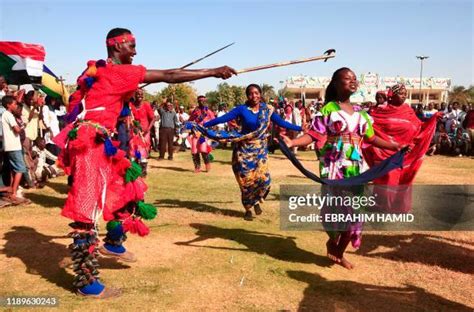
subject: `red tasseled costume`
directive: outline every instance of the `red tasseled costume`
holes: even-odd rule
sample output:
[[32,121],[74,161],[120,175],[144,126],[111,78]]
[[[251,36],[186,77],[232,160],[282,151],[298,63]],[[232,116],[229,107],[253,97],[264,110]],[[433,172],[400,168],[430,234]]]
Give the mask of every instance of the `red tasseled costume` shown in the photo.
[[146,69],[142,66],[126,65],[116,65],[109,63],[102,67],[98,67],[94,76],[95,81],[87,94],[85,105],[86,112],[85,119],[94,124],[83,123],[79,126],[76,138],[68,138],[68,134],[74,127],[73,123],[69,125],[53,140],[62,150],[59,161],[65,169],[66,173],[73,175],[73,183],[69,191],[62,215],[77,221],[88,223],[93,223],[97,217],[94,213],[102,209],[104,220],[114,220],[113,213],[122,208],[131,200],[143,200],[146,184],[139,178],[132,183],[125,183],[124,178],[126,170],[130,167],[130,163],[125,157],[125,153],[119,150],[114,156],[108,157],[104,151],[104,144],[96,141],[96,134],[106,129],[113,132],[122,107],[122,103],[130,97],[144,78]]

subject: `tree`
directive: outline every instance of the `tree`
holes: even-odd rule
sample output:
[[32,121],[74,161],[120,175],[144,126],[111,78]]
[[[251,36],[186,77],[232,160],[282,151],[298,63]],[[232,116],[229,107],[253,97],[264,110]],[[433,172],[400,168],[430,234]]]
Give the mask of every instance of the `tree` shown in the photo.
[[157,92],[154,94],[148,93],[145,89],[144,91],[144,100],[151,103],[151,102],[155,101],[160,102],[161,98],[159,92]]
[[230,88],[232,88],[233,98],[233,106],[234,106],[245,103],[246,99],[245,88],[241,86],[235,86],[235,85]]
[[261,87],[262,91],[262,97],[264,100],[264,101],[268,103],[270,98],[276,98],[277,96],[274,90],[274,87],[270,85],[264,83]]
[[294,94],[287,89],[285,88],[278,90],[279,97],[280,96],[282,96],[284,98],[293,98],[295,97]]
[[217,106],[220,102],[219,97],[219,93],[216,91],[210,91],[205,94],[205,95],[207,99],[207,102],[209,106],[213,107]]
[[232,86],[225,82],[218,85],[216,91],[211,91],[206,93],[206,97],[210,106],[215,108],[219,104],[224,103],[228,106],[233,106],[244,103],[246,99],[245,92],[245,88],[241,86],[232,85]]
[[453,86],[452,92],[451,90],[448,95],[448,99],[450,103],[455,102],[459,102],[461,105],[466,104],[473,101],[474,99],[474,86],[471,85],[467,90],[464,86]]
[[189,85],[190,84],[182,83],[180,84],[170,84],[160,92],[158,98],[164,99],[165,98],[169,99],[173,101],[177,100],[180,105],[187,107],[192,103],[196,102],[197,95],[196,90]]

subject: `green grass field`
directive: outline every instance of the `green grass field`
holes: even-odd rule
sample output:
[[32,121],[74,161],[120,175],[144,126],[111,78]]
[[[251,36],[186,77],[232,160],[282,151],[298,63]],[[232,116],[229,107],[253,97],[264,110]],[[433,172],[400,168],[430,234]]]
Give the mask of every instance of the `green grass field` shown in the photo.
[[[188,311],[195,310],[218,311],[419,311],[473,311],[474,236],[472,232],[369,232],[364,234],[361,248],[357,251],[349,250],[347,257],[356,267],[351,271],[331,264],[326,258],[325,244],[327,237],[324,232],[281,231],[279,227],[279,184],[310,184],[281,154],[269,157],[273,181],[272,190],[262,208],[265,212],[252,222],[244,221],[239,190],[230,167],[231,151],[217,150],[211,173],[194,174],[189,152],[176,154],[174,161],[150,161],[149,168],[147,201],[155,203],[159,210],[158,218],[150,222],[151,234],[144,238],[129,235],[126,245],[139,258],[139,262],[128,264],[101,257],[101,277],[106,285],[122,288],[122,297],[102,301],[80,298],[73,293],[70,286],[73,277],[66,246],[70,243],[68,221],[59,214],[67,193],[66,178],[59,178],[51,181],[44,189],[28,192],[26,196],[34,202],[31,206],[0,208],[0,296],[58,296],[60,304],[57,308],[62,311],[153,310]],[[474,184],[474,159],[436,156],[427,158],[416,180],[419,184]],[[299,155],[306,166],[316,171],[317,165],[313,152],[304,152]]]

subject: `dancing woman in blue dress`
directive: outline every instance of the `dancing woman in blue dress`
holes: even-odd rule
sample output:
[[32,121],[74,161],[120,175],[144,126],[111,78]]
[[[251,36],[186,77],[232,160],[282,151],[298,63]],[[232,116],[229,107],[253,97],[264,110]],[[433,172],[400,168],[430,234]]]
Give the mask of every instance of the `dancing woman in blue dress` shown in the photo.
[[[259,203],[263,202],[269,192],[271,180],[268,168],[268,138],[271,134],[271,122],[275,123],[279,126],[290,130],[301,131],[302,127],[291,124],[285,121],[275,112],[273,107],[264,103],[261,96],[262,92],[260,86],[251,83],[246,89],[247,103],[237,106],[228,113],[222,116],[209,121],[200,126],[196,124],[192,124],[193,128],[201,132],[209,138],[223,142],[234,142],[232,161],[232,168],[241,191],[241,197],[242,203],[246,211],[244,217],[245,220],[251,221],[253,218],[251,210],[252,206],[257,216],[262,213]],[[241,127],[240,131],[215,131],[208,128],[219,124],[231,121],[236,119]]]

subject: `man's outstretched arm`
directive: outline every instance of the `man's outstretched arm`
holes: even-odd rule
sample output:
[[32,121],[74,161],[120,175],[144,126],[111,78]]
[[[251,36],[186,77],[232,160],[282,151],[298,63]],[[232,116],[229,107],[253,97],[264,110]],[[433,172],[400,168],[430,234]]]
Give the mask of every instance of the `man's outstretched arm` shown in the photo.
[[180,83],[185,82],[211,77],[226,79],[230,78],[232,75],[236,75],[236,72],[233,68],[226,66],[216,68],[191,70],[183,69],[152,70],[147,70],[145,76],[144,83],[154,83],[158,82],[175,83]]

